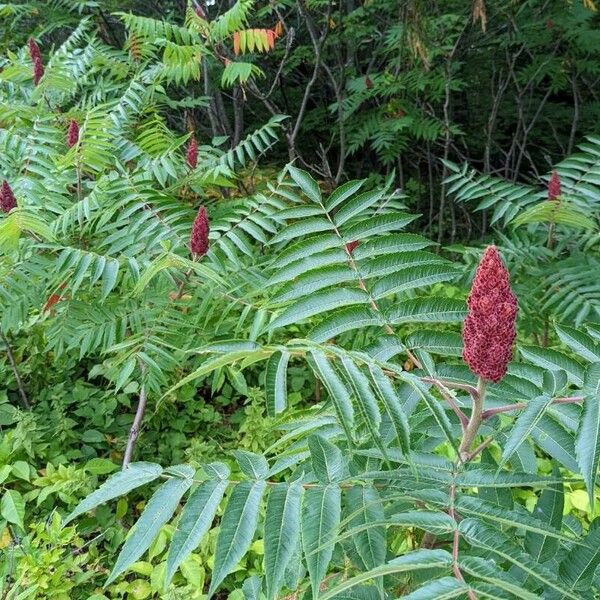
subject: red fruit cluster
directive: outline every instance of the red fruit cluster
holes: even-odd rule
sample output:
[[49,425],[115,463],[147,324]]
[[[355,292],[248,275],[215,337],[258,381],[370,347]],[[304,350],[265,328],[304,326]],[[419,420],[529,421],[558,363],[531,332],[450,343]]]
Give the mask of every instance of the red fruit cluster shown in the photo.
[[197,165],[198,151],[198,146],[195,137],[192,137],[187,147],[186,160],[191,169],[195,169]]
[[559,175],[555,170],[553,172],[548,185],[548,200],[553,201],[557,199],[561,194],[561,183]]
[[346,244],[346,251],[350,254],[352,254],[355,249],[360,245],[360,241],[352,241]]
[[70,148],[77,144],[79,137],[79,128],[78,123],[74,120],[70,120],[68,129],[67,134],[67,138],[66,143],[68,148]]
[[10,186],[6,180],[4,180],[0,189],[0,210],[5,213],[9,213],[13,209],[17,207],[17,203],[13,192]]
[[42,77],[44,73],[44,69],[43,65],[40,51],[38,46],[34,39],[30,38],[28,41],[28,48],[30,56],[33,62],[33,83],[37,86]]
[[29,38],[28,42],[27,42],[29,53],[31,58],[34,62],[37,60],[41,61],[41,54],[39,48],[37,44],[33,38]]
[[205,208],[201,206],[193,223],[190,241],[190,247],[193,258],[197,259],[203,256],[207,253],[209,246],[209,225],[208,216]]
[[486,249],[478,267],[467,302],[468,311],[463,330],[463,358],[472,372],[486,380],[498,383],[506,373],[508,364],[512,357],[512,348],[516,333],[515,326],[518,307],[517,300],[510,287],[509,274],[496,247],[492,245]]

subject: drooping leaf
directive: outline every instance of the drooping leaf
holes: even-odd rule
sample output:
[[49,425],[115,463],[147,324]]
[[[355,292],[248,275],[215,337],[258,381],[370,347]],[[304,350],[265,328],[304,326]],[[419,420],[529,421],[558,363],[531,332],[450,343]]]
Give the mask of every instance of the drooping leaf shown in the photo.
[[90,510],[110,500],[126,494],[132,490],[156,479],[161,475],[163,470],[161,466],[157,464],[144,462],[136,462],[129,465],[127,469],[114,474],[96,490],[79,503],[79,504],[67,517],[63,523],[66,524],[81,514]]
[[[374,487],[366,486],[354,486],[346,491],[346,503],[353,516],[347,525],[351,528],[359,528],[367,526],[372,523],[382,522],[384,518],[384,510],[379,493]],[[384,527],[377,525],[358,532],[351,537],[356,550],[367,569],[372,569],[384,563],[387,549],[386,542],[386,531]]]
[[596,528],[589,533],[583,540],[584,546],[574,546],[561,562],[559,568],[559,572],[561,579],[570,589],[575,590],[589,588],[591,580],[600,562],[600,528]]
[[[560,531],[563,519],[564,495],[564,486],[560,483],[556,483],[543,490],[536,504],[533,514],[541,519],[556,530]],[[525,548],[530,555],[538,562],[545,562],[550,559],[555,555],[559,543],[557,539],[541,533],[527,532],[525,539]],[[554,464],[553,471],[555,476],[559,476],[558,468]]]
[[308,445],[310,452],[314,472],[318,480],[323,483],[332,483],[340,480],[344,477],[345,466],[342,454],[339,448],[320,435],[314,434],[308,438]]
[[394,559],[385,564],[350,578],[323,593],[319,596],[319,600],[329,600],[337,595],[374,578],[397,573],[416,571],[422,569],[445,568],[449,568],[452,562],[452,558],[450,554],[444,550],[418,550],[404,555]]
[[264,479],[267,477],[269,470],[268,464],[264,456],[260,455],[244,450],[235,450],[233,453],[237,460],[241,470],[247,477],[254,479]]
[[261,499],[267,485],[265,481],[243,481],[235,486],[227,503],[221,522],[215,550],[215,562],[208,594],[210,598],[225,578],[235,567],[250,547],[257,525]]
[[181,564],[199,544],[209,529],[228,484],[227,480],[210,480],[201,484],[190,496],[183,510],[173,537],[169,551],[165,576],[165,587],[168,586],[177,569]]
[[335,538],[336,530],[340,521],[341,505],[341,490],[337,484],[330,484],[323,487],[307,489],[304,495],[302,510],[302,521],[301,528],[303,549],[311,583],[313,600],[319,599],[320,591],[320,585],[326,575],[327,569],[332,557],[334,548],[332,544],[326,544]]
[[269,415],[275,415],[283,411],[287,405],[287,367],[289,359],[289,353],[284,350],[274,353],[268,360],[265,373],[265,382],[267,405],[267,410]]
[[509,435],[504,447],[499,468],[509,459],[516,450],[531,433],[547,409],[552,400],[551,396],[545,395],[541,395],[528,402],[527,406],[521,413],[517,419]]
[[575,449],[578,463],[588,491],[591,506],[594,507],[595,486],[600,456],[600,362],[591,364],[586,371],[584,386],[584,402],[583,413],[577,434]]
[[536,562],[511,541],[500,531],[472,518],[466,518],[459,525],[459,532],[473,545],[490,551],[516,567],[549,588],[564,595],[571,600],[580,600],[558,581],[555,573],[546,567]]
[[195,470],[187,465],[181,465],[178,469],[182,476],[169,479],[159,487],[150,499],[141,516],[134,526],[123,547],[109,576],[105,585],[108,585],[143,555],[159,532],[161,527],[172,517],[182,496],[190,488]]
[[267,588],[267,600],[271,600],[276,598],[283,583],[286,569],[297,546],[300,535],[301,502],[303,489],[300,485],[280,483],[272,487],[268,496],[265,521],[265,576]]
[[416,590],[404,596],[404,600],[448,600],[459,597],[464,597],[465,593],[470,589],[468,585],[460,581],[453,577],[445,577],[428,582]]

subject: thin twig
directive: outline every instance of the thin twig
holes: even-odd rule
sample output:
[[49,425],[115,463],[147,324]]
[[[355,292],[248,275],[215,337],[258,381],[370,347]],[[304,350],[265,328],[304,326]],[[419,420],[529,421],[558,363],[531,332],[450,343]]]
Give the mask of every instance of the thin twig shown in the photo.
[[3,342],[6,346],[7,355],[16,381],[19,392],[20,397],[20,401],[24,409],[30,410],[31,406],[24,389],[22,381],[18,371],[17,365],[11,348],[9,344],[8,340],[3,332],[0,332],[1,337]]
[[[126,448],[123,459],[122,468],[124,470],[129,466],[132,456],[135,444],[138,438],[146,406],[147,397],[145,385],[142,380],[141,385],[139,399],[134,420],[130,429]],[[145,365],[140,362],[141,378],[143,379],[145,369]]]

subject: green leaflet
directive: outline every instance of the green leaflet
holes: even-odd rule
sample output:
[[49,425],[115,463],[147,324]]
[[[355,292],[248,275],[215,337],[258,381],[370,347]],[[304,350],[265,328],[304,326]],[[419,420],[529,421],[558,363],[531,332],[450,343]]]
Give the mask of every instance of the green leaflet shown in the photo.
[[317,268],[298,276],[294,280],[287,283],[270,301],[274,304],[278,304],[310,295],[325,288],[330,288],[356,279],[356,274],[346,265],[330,265]]
[[153,463],[139,462],[129,464],[127,469],[114,474],[96,490],[89,495],[83,500],[79,504],[64,520],[64,525],[80,515],[110,500],[126,494],[130,491],[136,488],[152,481],[157,478],[162,474],[163,470],[161,466]]
[[375,284],[372,289],[373,295],[376,299],[380,299],[389,295],[398,293],[453,279],[457,274],[456,268],[450,263],[448,264],[433,264],[422,266],[411,267],[388,276]]
[[340,481],[345,476],[345,463],[341,451],[333,444],[323,437],[317,434],[313,434],[308,439],[308,446],[310,451],[313,470],[319,482],[324,483],[331,483]]
[[327,211],[331,211],[339,204],[340,204],[355,194],[365,184],[365,179],[356,179],[344,183],[335,189],[327,199],[325,203],[325,207]]
[[526,531],[531,534],[562,540],[569,542],[576,541],[571,537],[561,534],[560,530],[551,525],[543,521],[533,517],[521,511],[509,510],[471,496],[460,496],[456,504],[460,514],[467,516],[471,516],[490,521],[504,527],[512,527]]
[[421,349],[431,353],[454,356],[462,356],[463,344],[461,335],[457,333],[445,331],[425,330],[421,329],[408,335],[404,341],[407,348],[416,349]]
[[292,323],[296,323],[308,318],[342,306],[358,304],[366,304],[369,300],[368,294],[362,290],[350,288],[334,288],[317,292],[306,298],[302,298],[283,311],[269,325],[268,330],[271,331],[274,329],[288,325]]
[[443,578],[428,582],[413,592],[403,596],[403,600],[449,600],[458,597],[464,597],[465,593],[469,590],[469,586],[453,577],[443,577]]
[[554,370],[562,370],[566,371],[570,381],[580,387],[583,383],[584,369],[578,362],[566,355],[555,350],[533,346],[519,346],[519,351],[524,358],[545,369]]
[[277,277],[279,273],[288,273],[287,266],[293,264],[301,264],[304,259],[318,253],[334,248],[339,254],[340,258],[340,262],[347,260],[347,254],[343,251],[339,237],[332,233],[323,233],[310,236],[308,239],[298,241],[283,250],[277,257],[277,262],[275,271],[272,276]]
[[470,556],[466,557],[460,557],[460,567],[462,571],[490,584],[510,593],[509,598],[512,600],[515,596],[524,600],[539,600],[542,598],[526,589],[519,582],[506,572],[502,571],[493,561],[477,557]]
[[501,460],[498,468],[500,469],[512,455],[516,450],[531,433],[547,409],[552,400],[551,396],[546,395],[542,395],[528,402],[527,406],[521,413],[513,426],[504,446]]
[[250,546],[256,529],[261,499],[267,485],[265,481],[244,481],[235,486],[229,499],[222,518],[215,551],[215,562],[208,594],[210,598],[228,574],[233,570]]
[[270,416],[275,415],[285,410],[287,403],[287,367],[289,360],[289,354],[287,350],[281,350],[272,354],[267,363],[265,374],[265,384],[267,407],[267,411]]
[[561,579],[568,585],[569,589],[586,589],[589,585],[596,569],[600,563],[600,529],[596,528],[587,535],[583,541],[585,546],[575,546],[560,563],[559,572]]
[[368,379],[352,360],[343,355],[342,362],[345,373],[354,393],[355,405],[357,406],[363,421],[374,444],[382,453],[385,458],[386,452],[380,438],[379,427],[381,423],[381,417],[375,396],[372,390]]
[[394,213],[377,215],[351,226],[343,231],[346,241],[359,240],[364,240],[371,236],[400,229],[417,218],[414,214],[396,212]]
[[243,474],[252,479],[264,479],[267,477],[269,470],[268,464],[264,456],[243,450],[235,450],[233,453]]
[[385,564],[348,579],[333,588],[328,590],[319,596],[319,600],[329,600],[337,595],[374,578],[397,573],[408,572],[422,569],[443,568],[450,568],[452,558],[450,554],[444,550],[418,550],[404,555],[392,560]]
[[399,446],[405,456],[409,457],[410,451],[410,440],[409,423],[397,393],[391,381],[379,367],[375,365],[370,365],[370,372],[375,391],[386,411],[393,426]]
[[536,444],[550,456],[559,462],[572,472],[577,473],[579,469],[576,458],[574,439],[574,435],[570,432],[547,411],[537,423],[532,433],[532,436]]
[[430,298],[415,298],[396,303],[386,312],[386,316],[390,323],[397,324],[417,322],[459,322],[465,319],[466,311],[466,305],[465,301],[443,298],[428,297]]
[[561,593],[571,600],[580,600],[577,596],[571,594],[569,590],[558,582],[555,574],[549,569],[540,564],[535,562],[515,544],[508,540],[504,534],[497,529],[490,527],[474,519],[466,518],[459,525],[459,530],[464,538],[475,546],[488,550],[514,565],[545,586]]
[[334,190],[325,202],[325,207],[327,211],[331,211],[337,207],[340,204],[353,195],[365,184],[365,180],[351,180],[341,185]]
[[433,242],[422,236],[412,233],[395,233],[384,236],[375,238],[359,245],[354,251],[353,255],[357,261],[374,256],[382,256],[388,254],[397,254],[405,252],[414,251],[433,245]]
[[[348,256],[344,249],[339,247],[342,243],[336,236],[334,247],[314,253],[305,253],[303,248],[299,249],[302,254],[300,258],[278,269],[274,272],[266,283],[267,288],[268,287],[281,283],[292,283],[298,277],[307,274],[316,269],[334,265],[347,265]],[[317,235],[302,242],[307,245],[310,239],[315,239]],[[349,268],[346,269],[351,272]]]
[[344,427],[348,435],[348,439],[352,441],[351,431],[354,421],[354,412],[349,391],[337,374],[322,352],[314,350],[311,353],[317,373],[327,390],[335,407],[339,423]]
[[592,363],[585,372],[583,413],[577,434],[576,444],[575,448],[577,457],[577,461],[586,484],[590,500],[590,505],[594,507],[595,485],[600,457],[600,363]]
[[20,492],[16,490],[6,489],[3,494],[0,503],[0,515],[9,523],[17,525],[22,529],[24,529],[24,524],[23,520],[25,513],[25,502]]
[[[543,490],[536,504],[533,514],[555,529],[560,531],[563,520],[564,496],[564,487],[561,483],[557,483]],[[547,535],[531,532],[527,532],[525,539],[525,548],[530,555],[538,562],[544,562],[552,558],[555,554],[559,544],[557,539]],[[554,464],[553,471],[555,477],[559,475],[558,468]]]
[[306,489],[302,505],[302,543],[311,583],[313,600],[316,600],[320,595],[320,585],[324,578],[334,550],[333,544],[326,544],[335,538],[338,525],[340,521],[341,507],[341,490],[337,484],[331,484],[324,487]]
[[287,170],[294,181],[302,190],[310,200],[316,203],[321,203],[321,193],[317,182],[305,171],[303,171],[291,165],[287,165]]
[[182,465],[175,468],[183,477],[175,477],[168,480],[159,487],[150,499],[143,512],[127,538],[110,575],[106,581],[105,586],[109,585],[113,581],[130,566],[141,557],[144,552],[148,549],[161,528],[172,516],[181,498],[191,485],[195,470],[187,465]]
[[344,332],[363,328],[367,326],[376,326],[381,327],[385,324],[379,313],[377,313],[368,305],[362,306],[352,306],[334,311],[326,317],[310,331],[308,338],[318,343],[323,343],[335,337]]
[[[366,212],[368,208],[375,204],[383,197],[385,190],[381,189],[377,189],[361,193],[349,201],[342,205],[340,209],[335,213],[334,220],[336,226],[340,227],[355,216]],[[335,202],[338,202],[337,198]]]
[[450,533],[456,529],[456,521],[446,514],[442,512],[422,511],[415,510],[391,515],[389,519],[392,524],[407,527],[416,527],[438,535],[442,535]]
[[267,600],[272,600],[276,598],[283,583],[285,572],[300,539],[301,502],[303,489],[301,485],[280,483],[272,487],[268,496],[265,521],[265,576],[267,588]]
[[577,329],[563,325],[556,325],[555,329],[561,341],[575,352],[586,360],[592,362],[600,362],[600,347],[591,336]]
[[[374,487],[362,486],[354,486],[347,490],[345,496],[346,506],[351,508],[354,516],[350,520],[348,526],[352,528],[365,527],[372,523],[382,522],[385,518],[383,506],[379,493]],[[387,550],[387,539],[385,527],[377,525],[358,532],[352,536],[352,541],[359,556],[367,569],[372,569],[384,563]]]
[[198,545],[210,527],[228,484],[226,480],[210,480],[201,484],[190,496],[183,510],[173,537],[169,551],[165,576],[165,588],[167,587],[180,564],[185,560]]

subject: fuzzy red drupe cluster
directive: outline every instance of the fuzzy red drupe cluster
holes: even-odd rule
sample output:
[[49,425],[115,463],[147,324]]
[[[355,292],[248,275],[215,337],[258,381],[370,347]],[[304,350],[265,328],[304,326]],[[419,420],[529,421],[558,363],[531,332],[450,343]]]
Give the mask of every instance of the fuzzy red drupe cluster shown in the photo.
[[38,85],[44,73],[44,69],[41,56],[41,53],[37,44],[33,38],[29,38],[28,43],[28,48],[30,56],[33,62],[33,79],[34,85]]
[[69,149],[78,143],[79,137],[79,128],[78,124],[75,120],[71,119],[69,123],[67,134],[67,138],[66,142]]
[[195,169],[197,165],[198,151],[198,146],[195,137],[192,137],[189,143],[187,148],[186,159],[188,165],[191,169]]
[[553,172],[548,185],[548,200],[553,201],[557,199],[561,194],[561,183],[559,175],[555,170]]
[[478,267],[467,302],[468,313],[464,323],[463,334],[464,347],[462,356],[472,372],[488,381],[499,382],[506,373],[508,364],[512,357],[512,348],[516,333],[515,325],[518,308],[516,297],[510,287],[509,274],[496,247],[492,245],[486,249]]
[[192,255],[196,260],[207,253],[209,246],[209,225],[208,216],[205,208],[202,206],[199,210],[192,227],[190,242],[190,247]]
[[0,210],[5,213],[9,213],[13,209],[17,207],[17,203],[13,192],[10,186],[6,180],[4,180],[0,189]]

